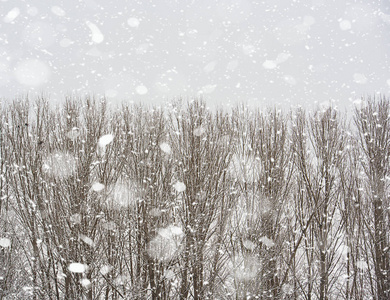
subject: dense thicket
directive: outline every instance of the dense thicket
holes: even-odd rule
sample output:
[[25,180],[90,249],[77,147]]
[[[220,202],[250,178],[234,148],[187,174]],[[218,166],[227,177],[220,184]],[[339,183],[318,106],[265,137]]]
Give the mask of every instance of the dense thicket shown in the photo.
[[275,109],[261,111],[239,106],[230,111],[209,111],[203,101],[175,102],[163,108],[124,104],[120,109],[109,108],[104,100],[68,98],[61,107],[52,108],[47,100],[16,100],[0,109],[0,299],[300,299],[390,299],[389,215],[390,149],[390,103],[388,99],[362,99],[349,119],[334,107],[320,108],[313,112],[298,109],[285,113]]

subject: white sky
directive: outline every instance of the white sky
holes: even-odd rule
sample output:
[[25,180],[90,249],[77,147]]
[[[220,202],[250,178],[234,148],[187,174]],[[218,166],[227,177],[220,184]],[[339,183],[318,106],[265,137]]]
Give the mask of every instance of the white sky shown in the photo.
[[390,1],[300,0],[227,0],[223,1],[203,0],[155,0],[143,1],[107,0],[63,1],[41,0],[0,0],[0,97],[10,98],[27,93],[32,94],[45,92],[54,101],[60,101],[69,93],[105,95],[114,102],[131,101],[158,104],[175,97],[191,98],[202,94],[209,104],[244,102],[254,104],[303,104],[335,100],[343,107],[363,95],[390,94]]

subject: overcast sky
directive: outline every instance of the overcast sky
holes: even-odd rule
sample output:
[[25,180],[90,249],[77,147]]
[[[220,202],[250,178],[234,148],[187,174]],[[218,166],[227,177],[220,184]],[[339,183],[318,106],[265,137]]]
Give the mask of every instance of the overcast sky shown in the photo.
[[363,95],[390,94],[390,1],[300,0],[222,0],[153,0],[148,1],[70,0],[64,1],[42,0],[0,0],[0,97],[10,98],[28,92],[32,95],[43,92],[49,95],[52,101],[60,101],[69,93],[106,95],[111,101],[139,101],[158,104],[175,97],[192,98],[201,95],[210,103],[246,102],[252,104],[293,104],[322,103],[333,99],[342,105],[349,104]]

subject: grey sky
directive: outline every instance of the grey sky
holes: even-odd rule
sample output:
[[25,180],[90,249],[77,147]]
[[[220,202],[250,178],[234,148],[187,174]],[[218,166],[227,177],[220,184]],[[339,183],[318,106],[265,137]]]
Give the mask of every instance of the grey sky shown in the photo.
[[247,102],[253,104],[273,103],[292,104],[320,103],[334,99],[342,105],[349,104],[361,95],[378,93],[390,94],[390,1],[301,0],[266,0],[262,1],[240,0],[215,1],[211,0],[143,1],[110,1],[106,0],[66,1],[40,0],[36,1],[0,0],[0,96],[10,98],[27,92],[31,94],[45,92],[54,101],[59,101],[67,94],[74,92],[80,95],[87,93],[104,94],[115,103],[121,100],[151,103],[160,103],[164,100],[179,96],[192,97],[202,94],[209,103]]

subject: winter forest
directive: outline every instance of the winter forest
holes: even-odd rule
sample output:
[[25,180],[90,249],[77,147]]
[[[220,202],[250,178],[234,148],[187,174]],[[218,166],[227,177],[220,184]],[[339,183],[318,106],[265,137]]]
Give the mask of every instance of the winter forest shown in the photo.
[[271,107],[262,111],[238,105],[230,110],[210,110],[202,99],[173,101],[163,108],[124,104],[118,108],[110,107],[104,99],[68,97],[62,105],[53,107],[44,96],[36,99],[16,100],[1,107],[0,137],[1,141],[0,180],[0,299],[304,299],[390,299],[389,225],[390,101],[387,97],[362,98],[353,111],[343,112],[332,106],[320,107],[313,111],[300,108],[283,111]]

